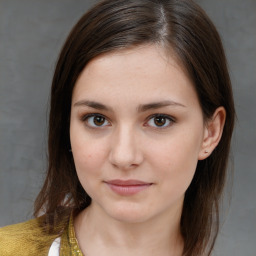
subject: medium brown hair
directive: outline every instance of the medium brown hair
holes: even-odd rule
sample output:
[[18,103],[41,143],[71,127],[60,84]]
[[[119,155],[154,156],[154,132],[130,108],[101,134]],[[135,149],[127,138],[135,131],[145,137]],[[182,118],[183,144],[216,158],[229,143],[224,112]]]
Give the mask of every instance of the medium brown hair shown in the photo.
[[210,119],[217,107],[222,106],[226,109],[226,120],[222,137],[217,147],[207,159],[198,162],[194,177],[185,195],[180,227],[184,240],[184,250],[183,255],[196,256],[204,254],[210,255],[218,232],[219,220],[219,203],[225,180],[235,113],[231,85],[223,47],[218,33],[215,27],[203,10],[191,0],[106,0],[100,2],[85,14],[74,27],[67,39],[60,54],[52,82],[48,148],[49,154],[49,163],[47,175],[44,185],[36,200],[34,213],[36,217],[43,210],[47,217],[46,225],[53,231],[57,220],[63,220],[74,210],[79,211],[85,208],[90,204],[91,200],[82,187],[77,176],[73,158],[70,152],[69,122],[70,116],[72,91],[79,75],[89,61],[101,54],[144,44],[160,44],[168,51],[174,52],[191,78],[199,99],[205,120]]

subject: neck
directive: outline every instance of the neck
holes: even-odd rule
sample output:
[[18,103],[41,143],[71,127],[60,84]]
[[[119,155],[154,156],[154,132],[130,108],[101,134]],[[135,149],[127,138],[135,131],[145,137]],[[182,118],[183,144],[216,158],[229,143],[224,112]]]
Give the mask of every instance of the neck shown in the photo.
[[143,256],[157,255],[166,256],[164,255],[173,256],[182,255],[183,245],[183,240],[180,231],[180,218],[181,212],[172,213],[172,216],[158,216],[158,218],[153,218],[144,222],[136,223],[129,223],[116,220],[102,213],[100,208],[92,204],[75,218],[74,223],[76,235],[80,247],[86,256],[95,255],[109,255],[113,256],[118,255],[128,256],[133,254]]

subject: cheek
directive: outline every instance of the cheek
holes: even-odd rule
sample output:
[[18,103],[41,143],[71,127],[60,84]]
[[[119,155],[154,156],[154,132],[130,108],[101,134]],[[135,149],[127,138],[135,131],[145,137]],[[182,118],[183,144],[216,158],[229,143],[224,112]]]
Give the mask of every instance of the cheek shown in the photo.
[[101,163],[101,158],[102,160],[104,154],[102,150],[98,150],[96,146],[92,147],[91,148],[89,144],[86,145],[72,148],[74,160],[76,166],[77,172],[87,172],[93,170],[97,170],[97,168]]
[[97,187],[98,183],[99,180],[100,182],[100,177],[102,177],[102,168],[104,156],[104,154],[103,150],[98,147],[97,145],[93,144],[93,145],[89,143],[89,141],[87,141],[87,142],[82,144],[80,143],[74,143],[72,148],[74,161],[78,178],[83,188],[87,193],[90,197],[93,197],[93,193],[94,189],[93,188]]
[[152,156],[148,158],[151,159],[151,164],[156,171],[160,181],[165,184],[166,189],[182,193],[186,190],[191,182],[195,172],[198,160],[198,156],[200,148],[201,138],[200,132],[196,135],[191,136],[191,133],[182,132],[179,135],[169,139],[162,143],[155,144],[154,147],[148,147],[151,148],[151,152],[147,152]]
[[[76,169],[79,179],[82,179],[88,176],[95,175],[102,169],[101,167],[106,156],[106,147],[104,147],[104,141],[102,140],[97,141],[97,140],[91,138],[83,135],[84,136],[79,136],[79,133],[77,133],[72,135],[71,138],[72,151]],[[82,180],[80,180],[81,182],[82,184]]]
[[151,159],[160,165],[165,165],[171,168],[183,170],[185,171],[187,166],[194,166],[197,162],[200,149],[200,138],[196,136],[193,139],[193,137],[182,134],[182,136],[177,136],[173,138],[165,140],[163,143],[156,143],[149,147],[148,155],[151,155]]

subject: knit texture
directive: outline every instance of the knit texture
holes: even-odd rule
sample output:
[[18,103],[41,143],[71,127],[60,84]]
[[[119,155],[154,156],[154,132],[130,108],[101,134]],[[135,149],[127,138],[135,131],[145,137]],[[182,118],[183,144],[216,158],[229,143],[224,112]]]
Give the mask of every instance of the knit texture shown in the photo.
[[24,256],[47,256],[51,245],[54,240],[58,235],[51,235],[46,232],[42,227],[42,222],[44,221],[44,217],[40,217],[26,222],[12,225],[0,228],[0,256],[11,256],[15,255]]

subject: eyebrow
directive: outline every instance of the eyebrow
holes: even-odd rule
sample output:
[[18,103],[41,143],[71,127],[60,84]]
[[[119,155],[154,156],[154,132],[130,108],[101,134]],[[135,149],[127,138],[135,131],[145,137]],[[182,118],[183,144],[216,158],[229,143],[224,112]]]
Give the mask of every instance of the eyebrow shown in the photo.
[[180,103],[174,101],[166,100],[167,101],[155,102],[151,103],[142,105],[139,105],[138,110],[138,112],[144,112],[148,110],[156,109],[164,107],[171,106],[186,107],[186,106]]
[[[182,107],[186,107],[186,106],[180,103],[174,101],[166,100],[167,101],[155,102],[147,104],[142,104],[138,106],[137,111],[140,112],[144,112],[149,110],[156,109],[169,106],[172,106],[177,107],[175,106]],[[113,112],[113,109],[105,105],[98,102],[87,100],[82,100],[77,102],[73,105],[76,107],[77,106],[85,106],[99,110],[101,110]]]
[[93,101],[86,100],[82,100],[77,102],[73,105],[76,106],[85,106],[96,109],[101,110],[109,111],[113,112],[113,110],[111,108],[104,105],[100,103]]

